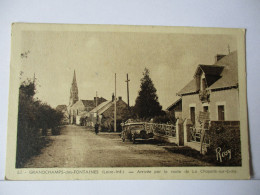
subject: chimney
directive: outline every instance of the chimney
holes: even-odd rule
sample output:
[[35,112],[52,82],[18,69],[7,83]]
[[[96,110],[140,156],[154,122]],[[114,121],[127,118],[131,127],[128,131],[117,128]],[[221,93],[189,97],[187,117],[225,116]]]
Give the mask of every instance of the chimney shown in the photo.
[[98,97],[94,97],[94,104],[96,105],[97,104],[98,106],[99,102],[99,98]]
[[112,102],[113,102],[115,97],[113,92],[112,97]]
[[118,96],[118,99],[121,100],[122,100],[122,96]]
[[217,62],[222,59],[222,58],[226,56],[227,55],[217,54],[215,57],[215,62]]

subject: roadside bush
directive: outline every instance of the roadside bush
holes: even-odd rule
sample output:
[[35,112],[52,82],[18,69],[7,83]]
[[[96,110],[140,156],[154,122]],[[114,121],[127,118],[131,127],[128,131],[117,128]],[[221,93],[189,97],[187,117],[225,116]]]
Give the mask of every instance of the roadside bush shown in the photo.
[[[16,168],[21,168],[27,160],[31,157],[40,153],[41,149],[49,143],[49,139],[46,137],[47,133],[47,129],[51,128],[53,134],[57,135],[59,133],[57,127],[60,125],[64,115],[60,112],[55,110],[45,103],[43,103],[39,100],[34,98],[36,88],[34,82],[27,80],[20,85],[19,92],[18,118],[17,131],[17,141],[16,164]],[[42,131],[39,130],[42,129]]]
[[60,135],[60,127],[53,127],[51,130],[52,135]]
[[175,124],[176,120],[175,118],[171,113],[167,112],[168,113],[164,113],[164,114],[159,116],[155,116],[153,119],[153,122],[158,123],[166,123]]

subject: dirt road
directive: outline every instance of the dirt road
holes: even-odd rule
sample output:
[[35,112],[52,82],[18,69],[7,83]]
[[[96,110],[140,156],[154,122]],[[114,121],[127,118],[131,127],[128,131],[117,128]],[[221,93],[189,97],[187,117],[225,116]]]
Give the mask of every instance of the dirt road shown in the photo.
[[208,164],[197,159],[179,154],[168,152],[164,147],[149,143],[149,141],[145,142],[140,142],[136,144],[132,144],[131,142],[122,142],[118,134],[108,133],[100,133],[99,135],[95,135],[92,129],[71,125],[62,127],[61,135],[49,137],[52,141],[50,145],[42,150],[41,154],[32,158],[26,163],[24,167],[31,168],[49,168],[58,167],[60,168],[65,167],[69,168],[88,167],[148,167],[171,166],[207,166]]

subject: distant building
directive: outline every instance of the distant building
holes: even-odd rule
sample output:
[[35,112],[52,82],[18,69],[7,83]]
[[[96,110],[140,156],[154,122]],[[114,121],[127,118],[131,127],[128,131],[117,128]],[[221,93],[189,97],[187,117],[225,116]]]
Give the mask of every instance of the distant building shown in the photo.
[[193,78],[184,88],[177,93],[181,97],[182,105],[182,119],[191,119],[194,125],[196,125],[200,111],[209,112],[210,120],[239,120],[239,96],[238,73],[238,66],[237,53],[236,51],[226,55],[216,55],[216,62],[212,65],[198,65]]
[[72,124],[80,124],[80,121],[81,115],[87,113],[85,112],[89,112],[96,107],[96,103],[98,105],[106,101],[108,101],[102,97],[94,97],[94,99],[92,100],[80,100],[78,101],[70,107],[69,111],[70,119],[71,119],[70,122]]
[[97,123],[101,124],[102,115],[101,114],[102,111],[108,108],[112,105],[112,100],[107,100],[109,101],[106,101],[100,104],[96,107],[90,111],[87,119],[87,126],[93,126]]
[[[78,90],[75,70],[74,72],[72,83],[70,91],[70,96],[69,105],[67,106],[67,110],[68,122],[71,124],[94,126],[98,122],[103,127],[108,129],[114,127],[114,94],[111,100],[107,100],[102,97],[94,97],[93,100],[79,100],[78,95]],[[117,109],[117,124],[120,130],[120,124],[123,120],[127,120],[129,115],[129,111],[128,106],[122,99],[122,97],[118,97],[118,100],[116,101]]]
[[72,82],[70,92],[69,104],[67,108],[68,113],[69,123],[72,124],[76,123],[76,116],[73,110],[71,110],[72,106],[77,102],[79,98],[78,97],[78,89],[76,79],[76,74],[74,69],[74,73]]
[[180,98],[177,100],[171,105],[166,109],[167,111],[171,112],[171,113],[174,117],[176,119],[182,118],[182,99]]
[[74,73],[71,87],[70,92],[70,94],[69,107],[76,103],[79,99],[78,96],[78,89],[76,79],[76,74],[74,69]]
[[107,100],[102,97],[94,97],[93,100],[79,100],[78,95],[78,89],[77,85],[76,76],[75,69],[74,72],[71,88],[70,91],[70,95],[69,106],[67,107],[69,122],[71,124],[80,124],[80,119],[82,114],[86,115],[86,112],[88,112],[94,108],[101,103],[106,101]]
[[[88,124],[94,125],[97,121],[101,126],[103,128],[112,130],[114,126],[114,106],[115,102],[114,100],[114,96],[112,96],[112,100],[104,102],[92,110],[90,112],[90,117],[86,120],[88,120]],[[117,123],[117,128],[119,131],[121,127],[120,125],[123,120],[127,120],[129,116],[129,111],[127,103],[126,103],[123,101],[121,96],[119,96],[116,102],[116,107],[117,115],[116,113]]]
[[[101,123],[102,126],[107,129],[113,129],[114,125],[114,105],[115,101],[112,101],[110,105],[111,106],[106,106],[104,109],[100,110],[99,114]],[[129,111],[127,103],[125,103],[119,95],[118,100],[116,100],[116,112],[117,130],[120,130],[121,128],[120,124],[128,119],[129,115]]]

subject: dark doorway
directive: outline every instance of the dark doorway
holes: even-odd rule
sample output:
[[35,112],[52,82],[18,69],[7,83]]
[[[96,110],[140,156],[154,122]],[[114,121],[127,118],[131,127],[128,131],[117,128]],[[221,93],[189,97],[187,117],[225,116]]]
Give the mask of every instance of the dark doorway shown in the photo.
[[195,107],[190,107],[190,117],[193,124],[195,124]]
[[225,120],[225,112],[224,114],[225,110],[224,109],[224,105],[219,105],[218,108],[218,120],[223,121]]

